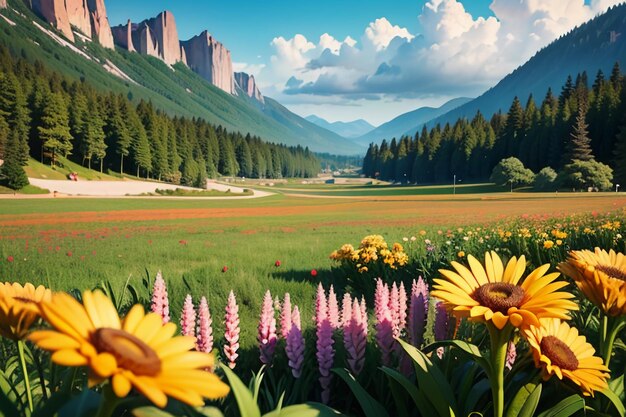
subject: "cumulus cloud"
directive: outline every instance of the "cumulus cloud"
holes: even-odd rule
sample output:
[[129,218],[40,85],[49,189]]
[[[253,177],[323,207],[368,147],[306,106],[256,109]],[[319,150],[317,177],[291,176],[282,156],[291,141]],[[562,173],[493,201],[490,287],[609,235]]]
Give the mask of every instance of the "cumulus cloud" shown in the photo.
[[[357,41],[350,37],[340,41],[328,33],[322,34],[316,43],[299,34],[290,39],[278,37],[272,41],[274,52],[269,65],[260,71],[272,92],[284,97],[307,96],[378,97],[419,97],[472,95],[482,92],[528,59],[538,50],[568,31],[622,0],[593,0],[587,5],[584,0],[493,0],[490,7],[494,15],[486,18],[472,16],[459,0],[429,0],[416,14],[420,25],[413,29],[401,27],[382,17],[368,24]],[[288,82],[293,77],[299,82]]]

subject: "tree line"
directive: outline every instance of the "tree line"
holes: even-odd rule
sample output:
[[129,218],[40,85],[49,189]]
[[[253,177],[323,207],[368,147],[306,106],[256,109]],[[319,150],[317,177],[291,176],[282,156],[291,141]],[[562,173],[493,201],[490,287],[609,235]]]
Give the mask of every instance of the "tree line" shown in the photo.
[[320,163],[314,154],[307,148],[266,143],[257,136],[232,132],[198,118],[173,117],[155,108],[151,102],[142,101],[135,105],[129,96],[98,91],[83,80],[72,80],[46,68],[40,61],[30,62],[24,56],[14,57],[6,47],[0,45],[0,159],[4,161],[0,174],[11,188],[19,189],[28,183],[23,168],[31,157],[54,166],[60,157],[66,157],[85,166],[103,171],[108,170],[190,186],[204,186],[206,179],[221,175],[254,178],[309,177],[319,174]]
[[515,97],[507,113],[498,112],[488,119],[478,111],[472,119],[460,118],[454,124],[438,125],[429,130],[425,126],[412,137],[406,136],[377,144],[370,144],[362,165],[365,176],[389,181],[407,183],[450,183],[454,175],[465,182],[488,180],[497,164],[505,158],[514,157],[520,160],[524,166],[536,172],[548,167],[559,172],[576,161],[593,161],[613,167],[615,181],[626,183],[626,92],[625,79],[617,62],[608,77],[600,70],[591,84],[585,71],[574,78],[568,77],[557,97],[550,88],[539,105],[531,94],[524,105]]

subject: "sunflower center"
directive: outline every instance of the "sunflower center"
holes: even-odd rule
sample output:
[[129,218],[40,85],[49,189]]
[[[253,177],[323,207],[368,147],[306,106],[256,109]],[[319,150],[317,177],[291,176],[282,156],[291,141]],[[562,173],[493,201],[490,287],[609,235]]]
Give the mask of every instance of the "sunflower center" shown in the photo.
[[509,283],[500,282],[496,283],[492,283],[484,284],[475,290],[474,297],[478,302],[494,311],[498,311],[506,315],[511,307],[520,307],[523,301],[525,294],[524,290],[520,287]]
[[624,271],[618,268],[613,266],[602,265],[598,265],[594,268],[604,273],[610,277],[611,278],[617,279],[622,281],[626,281],[626,271]]
[[549,358],[553,365],[555,365],[562,369],[572,371],[578,369],[579,362],[573,351],[561,340],[554,336],[547,336],[542,338],[540,345],[542,354]]
[[135,336],[127,332],[120,330],[108,328],[100,328],[93,334],[93,343],[99,353],[107,352],[113,355],[120,367],[132,371],[135,375],[155,376],[161,369],[161,362],[155,351],[144,342]]

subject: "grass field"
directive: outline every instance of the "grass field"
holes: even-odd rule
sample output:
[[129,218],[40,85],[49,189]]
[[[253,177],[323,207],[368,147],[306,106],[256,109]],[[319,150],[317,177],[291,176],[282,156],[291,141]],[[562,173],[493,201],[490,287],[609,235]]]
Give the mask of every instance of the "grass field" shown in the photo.
[[[4,281],[28,281],[45,284],[57,290],[91,288],[108,279],[119,294],[126,280],[139,289],[144,287],[143,280],[161,270],[168,284],[173,314],[178,317],[186,292],[198,297],[206,295],[214,315],[218,335],[228,292],[233,288],[238,298],[242,320],[242,347],[251,347],[255,341],[255,329],[263,293],[267,288],[280,297],[287,291],[303,311],[304,326],[309,326],[313,312],[314,289],[318,282],[331,283],[333,275],[329,254],[347,241],[356,244],[367,234],[381,234],[391,243],[423,231],[426,237],[436,235],[436,231],[471,226],[488,226],[503,220],[530,217],[562,217],[575,213],[606,212],[626,207],[626,196],[613,194],[483,194],[414,196],[398,194],[392,187],[387,195],[326,198],[299,197],[280,194],[260,199],[221,201],[148,199],[74,199],[0,200],[0,275]],[[311,276],[312,268],[318,272],[316,279]],[[276,259],[281,261],[280,267],[275,266]],[[140,292],[147,298],[148,290]]]

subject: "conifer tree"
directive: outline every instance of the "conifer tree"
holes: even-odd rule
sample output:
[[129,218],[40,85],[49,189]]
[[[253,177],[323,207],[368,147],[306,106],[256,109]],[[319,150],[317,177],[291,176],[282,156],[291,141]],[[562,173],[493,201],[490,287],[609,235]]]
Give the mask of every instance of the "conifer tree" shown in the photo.
[[7,122],[9,131],[14,134],[17,141],[17,151],[19,159],[21,165],[27,165],[29,154],[28,136],[30,120],[26,97],[22,87],[18,79],[12,72],[9,72],[0,77],[0,114],[4,114]]
[[60,154],[67,157],[71,153],[72,147],[67,106],[61,94],[49,92],[44,99],[41,118],[41,124],[38,128],[38,133],[44,149],[50,152],[51,160],[51,165],[55,166],[57,156]]
[[0,167],[0,178],[6,186],[14,190],[18,190],[23,188],[30,183],[21,163],[19,141],[16,132],[11,132],[7,141],[3,164]]
[[579,110],[573,130],[570,135],[570,138],[566,150],[565,159],[566,163],[572,163],[577,160],[582,161],[588,161],[594,159],[590,145],[591,141],[588,135],[588,126],[585,120],[586,111],[582,105]]

